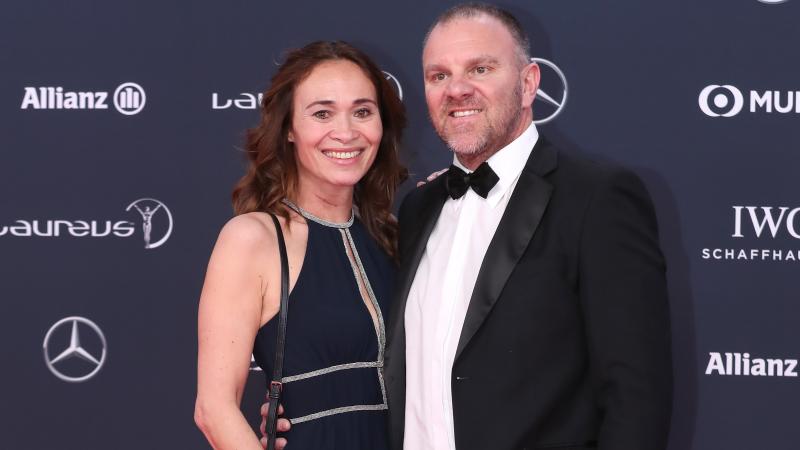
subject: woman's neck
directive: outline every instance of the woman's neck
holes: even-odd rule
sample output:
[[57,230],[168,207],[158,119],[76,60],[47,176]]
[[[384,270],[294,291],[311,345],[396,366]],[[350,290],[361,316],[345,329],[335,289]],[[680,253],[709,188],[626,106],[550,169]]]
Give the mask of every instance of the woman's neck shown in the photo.
[[351,218],[353,206],[353,187],[332,189],[328,190],[315,189],[312,187],[303,188],[302,186],[298,190],[296,199],[292,199],[299,207],[315,216],[328,221],[336,223],[342,223],[347,222]]

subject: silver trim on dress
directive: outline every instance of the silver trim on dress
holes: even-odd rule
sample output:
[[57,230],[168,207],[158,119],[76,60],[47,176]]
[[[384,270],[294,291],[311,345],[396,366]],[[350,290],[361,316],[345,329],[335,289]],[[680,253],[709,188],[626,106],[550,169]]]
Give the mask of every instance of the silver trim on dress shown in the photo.
[[289,419],[292,424],[297,424],[337,414],[358,411],[375,411],[388,409],[386,390],[383,374],[384,356],[386,337],[383,315],[360,258],[350,228],[354,222],[354,213],[352,212],[348,222],[342,223],[331,222],[313,215],[287,199],[282,199],[283,203],[305,218],[324,226],[339,229],[351,252],[353,257],[347,256],[352,268],[357,287],[361,291],[360,279],[363,283],[368,299],[375,310],[377,325],[376,336],[378,340],[378,361],[348,363],[333,366],[295,375],[283,377],[281,381],[287,383],[315,377],[342,370],[375,367],[378,378],[382,397],[382,404],[364,405],[357,405],[334,408],[295,418]]

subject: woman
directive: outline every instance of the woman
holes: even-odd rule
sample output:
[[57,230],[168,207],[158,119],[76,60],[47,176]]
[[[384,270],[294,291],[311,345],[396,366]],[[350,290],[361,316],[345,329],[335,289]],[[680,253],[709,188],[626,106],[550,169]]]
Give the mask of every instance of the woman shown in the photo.
[[385,336],[383,318],[388,311],[396,252],[397,223],[390,211],[396,189],[408,173],[398,162],[398,149],[405,118],[403,105],[376,65],[362,52],[343,42],[316,42],[290,53],[263,98],[261,123],[247,133],[249,168],[232,193],[236,215],[222,230],[210,260],[199,308],[198,392],[194,419],[215,449],[261,450],[260,441],[238,409],[252,353],[266,374],[272,373],[280,289],[280,270],[276,231],[267,211],[278,215],[286,240],[289,261],[290,287],[282,402],[291,421],[290,448],[312,449],[377,449],[386,448],[386,399],[381,371]]

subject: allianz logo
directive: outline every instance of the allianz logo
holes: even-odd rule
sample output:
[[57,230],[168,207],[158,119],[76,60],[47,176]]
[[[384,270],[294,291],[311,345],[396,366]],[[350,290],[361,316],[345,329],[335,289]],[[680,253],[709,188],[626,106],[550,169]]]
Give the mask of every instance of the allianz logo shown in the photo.
[[26,110],[108,110],[111,103],[119,113],[126,115],[135,115],[142,111],[146,103],[146,93],[141,85],[131,82],[125,82],[116,88],[113,95],[109,96],[109,91],[73,91],[67,90],[60,86],[25,87],[20,109]]
[[731,236],[735,238],[741,238],[745,237],[745,232],[749,234],[751,228],[757,238],[761,238],[766,230],[772,238],[776,238],[783,230],[795,239],[800,239],[800,221],[798,221],[798,215],[800,212],[800,207],[794,208],[783,206],[779,207],[765,206],[733,206],[734,214],[734,232]]
[[716,352],[709,352],[709,360],[705,371],[705,375],[738,376],[792,377],[798,377],[797,367],[798,363],[798,359],[768,358],[752,358],[750,353],[744,353],[728,352],[724,353]]
[[781,114],[800,113],[800,91],[791,91],[769,90],[760,91],[754,90],[746,91],[746,95],[738,88],[732,85],[721,85],[713,84],[701,89],[698,99],[699,107],[704,114],[711,117],[733,117],[742,112],[745,108],[751,113],[777,113]]

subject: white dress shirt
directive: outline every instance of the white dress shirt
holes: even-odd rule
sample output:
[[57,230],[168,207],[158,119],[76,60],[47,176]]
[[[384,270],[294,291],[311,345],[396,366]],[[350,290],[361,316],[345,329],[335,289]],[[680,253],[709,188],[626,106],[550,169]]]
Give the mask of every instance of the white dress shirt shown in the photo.
[[[535,126],[532,122],[523,134],[488,159],[488,163],[500,179],[484,200],[470,188],[460,199],[448,198],[427,243],[408,296],[405,312],[406,357],[406,394],[404,444],[405,450],[455,450],[451,382],[454,359],[465,317],[481,264],[525,164],[539,136]],[[454,157],[454,165],[471,173]]]

